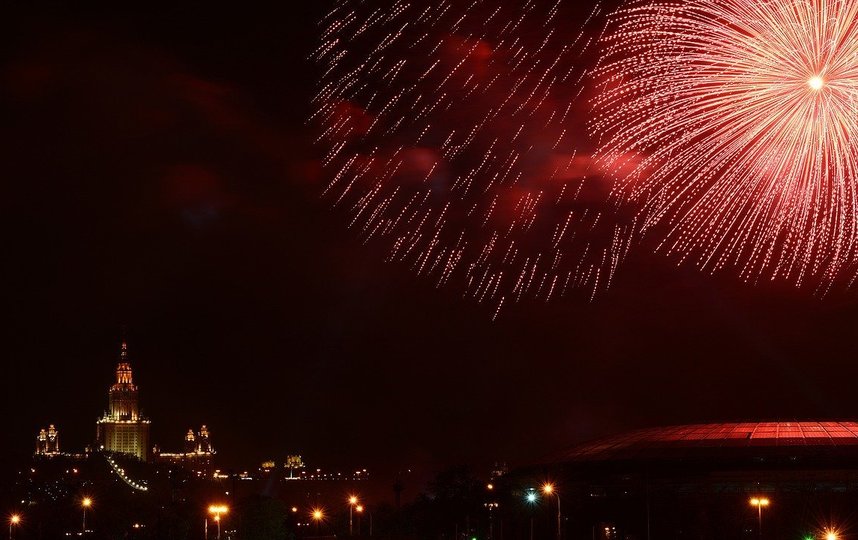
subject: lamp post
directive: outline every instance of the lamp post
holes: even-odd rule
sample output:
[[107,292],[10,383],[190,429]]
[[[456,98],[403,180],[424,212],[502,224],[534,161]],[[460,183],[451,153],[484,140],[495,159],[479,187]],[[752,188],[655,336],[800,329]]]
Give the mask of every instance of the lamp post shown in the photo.
[[13,529],[17,527],[21,520],[20,516],[17,514],[11,514],[9,521],[9,540],[13,540]]
[[[365,507],[362,505],[356,505],[355,510],[358,514],[358,535],[362,534],[361,533],[361,517],[365,510]],[[373,536],[373,517],[372,512],[367,512],[369,516],[369,536]]]
[[560,499],[559,495],[555,489],[554,485],[550,483],[545,483],[542,488],[543,493],[547,496],[554,495],[557,501],[557,539],[561,540],[562,536],[561,525],[561,514]]
[[[217,539],[220,540],[221,536],[221,516],[227,514],[229,510],[228,506],[222,504],[218,505],[209,505],[208,512],[214,516],[213,518],[217,526]],[[206,536],[207,534],[207,519],[206,521]]]
[[498,508],[499,504],[496,502],[484,503],[484,506],[488,509],[489,519],[489,525],[488,540],[493,540],[493,510]]
[[538,499],[538,494],[532,489],[527,492],[525,499],[531,507],[530,518],[530,531],[529,540],[534,540],[534,527],[533,506],[537,503]]
[[354,495],[351,495],[348,500],[349,504],[349,536],[353,536],[353,512],[354,508],[358,503],[358,497]]
[[313,509],[312,516],[313,520],[316,522],[317,536],[319,535],[320,531],[320,524],[324,517],[324,512],[319,508]]
[[750,500],[750,504],[758,509],[758,535],[761,540],[762,538],[762,508],[769,506],[770,502],[768,498],[763,498],[755,497]]
[[82,536],[86,534],[87,530],[86,525],[86,515],[87,511],[92,505],[92,499],[88,497],[84,497],[81,502],[82,510]]
[[364,511],[364,506],[359,504],[355,506],[355,512],[357,512],[358,516],[358,536],[360,536],[362,527],[361,528],[362,523],[362,519],[361,518]]

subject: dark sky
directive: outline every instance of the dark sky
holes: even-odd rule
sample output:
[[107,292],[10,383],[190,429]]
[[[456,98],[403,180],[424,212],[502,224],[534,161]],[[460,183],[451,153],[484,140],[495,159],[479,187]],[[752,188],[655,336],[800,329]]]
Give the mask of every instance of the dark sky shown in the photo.
[[6,441],[0,447],[5,455],[27,455],[40,426],[57,423],[65,449],[77,450],[92,440],[117,358],[120,327],[127,324],[131,358],[155,441],[166,449],[177,449],[187,428],[207,423],[223,460],[245,465],[299,451],[309,463],[338,467],[438,467],[449,463],[528,462],[587,438],[631,428],[674,423],[724,420],[858,417],[855,325],[858,317],[854,295],[837,294],[823,300],[780,286],[746,286],[726,275],[712,278],[637,249],[622,267],[613,288],[590,303],[577,298],[511,310],[494,323],[488,309],[413,276],[406,268],[384,263],[378,246],[364,246],[346,226],[347,217],[319,198],[320,171],[305,121],[314,73],[307,61],[325,3],[307,2],[295,7],[218,10],[210,5],[147,13],[72,13],[59,8],[38,13],[12,13],[2,21],[2,128],[3,303],[7,316],[2,343]]

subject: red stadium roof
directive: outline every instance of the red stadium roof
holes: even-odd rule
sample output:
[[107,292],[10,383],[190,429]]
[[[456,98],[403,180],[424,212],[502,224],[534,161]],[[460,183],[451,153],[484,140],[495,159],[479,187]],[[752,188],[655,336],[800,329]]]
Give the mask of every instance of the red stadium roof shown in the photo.
[[858,446],[858,422],[753,422],[746,423],[696,424],[639,430],[598,440],[594,442],[575,447],[562,458],[569,460],[590,460],[631,459],[645,455],[656,455],[674,450],[709,449],[734,449],[762,447],[813,447]]

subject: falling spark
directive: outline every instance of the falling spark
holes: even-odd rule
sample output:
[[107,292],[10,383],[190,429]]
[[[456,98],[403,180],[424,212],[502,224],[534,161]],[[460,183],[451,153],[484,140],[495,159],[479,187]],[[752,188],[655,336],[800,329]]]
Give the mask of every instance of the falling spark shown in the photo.
[[593,75],[598,86],[590,128],[599,141],[599,161],[619,179],[616,195],[639,204],[643,231],[659,239],[659,249],[712,272],[733,267],[745,281],[782,280],[801,286],[808,283],[823,293],[854,270],[858,235],[858,116],[855,112],[858,78],[858,2],[837,0],[715,0],[653,1],[631,1],[609,18],[608,29],[601,41],[602,57]]
[[[574,110],[586,79],[588,41],[583,30],[568,32],[578,21],[598,18],[601,8],[583,14],[572,0],[523,0],[500,4],[489,0],[395,1],[383,10],[358,0],[341,1],[322,21],[322,39],[312,58],[322,68],[311,122],[318,127],[329,177],[324,196],[350,213],[352,225],[365,240],[387,242],[389,261],[403,264],[440,287],[455,286],[467,297],[490,305],[495,318],[502,307],[524,300],[549,301],[574,288],[583,288],[589,298],[597,288],[607,287],[630,242],[629,224],[604,218],[608,192],[589,171],[589,156],[578,149],[587,139],[586,127]],[[577,196],[586,188],[601,193],[587,201]]]

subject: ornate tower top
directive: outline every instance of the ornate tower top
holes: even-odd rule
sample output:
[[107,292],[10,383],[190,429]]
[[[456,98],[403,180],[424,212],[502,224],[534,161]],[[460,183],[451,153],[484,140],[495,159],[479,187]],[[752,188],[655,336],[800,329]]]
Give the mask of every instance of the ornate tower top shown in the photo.
[[119,362],[116,369],[116,382],[110,387],[109,396],[109,408],[108,415],[112,420],[134,421],[138,420],[138,389],[133,383],[132,369],[128,358],[127,343],[123,338],[121,349]]
[[127,344],[124,339],[121,346],[120,359],[116,369],[116,382],[112,389],[134,389],[131,364],[128,360]]

